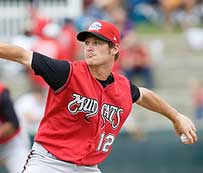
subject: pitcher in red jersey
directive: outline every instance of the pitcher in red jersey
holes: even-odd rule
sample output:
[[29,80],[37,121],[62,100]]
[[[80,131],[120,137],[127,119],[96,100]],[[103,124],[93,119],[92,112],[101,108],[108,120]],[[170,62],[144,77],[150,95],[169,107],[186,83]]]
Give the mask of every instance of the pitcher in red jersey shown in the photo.
[[112,70],[115,60],[119,57],[120,39],[120,34],[113,24],[99,20],[92,23],[87,31],[79,32],[76,39],[84,43],[84,60],[73,62],[69,62],[61,60],[56,60],[35,52],[28,51],[19,47],[6,44],[0,44],[0,57],[9,60],[18,62],[32,69],[36,75],[41,75],[50,87],[47,99],[44,116],[40,124],[31,153],[25,166],[24,173],[34,173],[38,172],[53,173],[57,172],[64,173],[70,173],[74,172],[81,173],[102,173],[97,165],[104,161],[111,151],[114,142],[123,124],[131,112],[133,102],[152,111],[158,112],[172,121],[175,129],[179,135],[185,134],[187,138],[186,144],[192,144],[197,141],[196,130],[194,125],[191,120],[177,111],[155,93],[145,88],[135,86],[126,77],[112,72]]

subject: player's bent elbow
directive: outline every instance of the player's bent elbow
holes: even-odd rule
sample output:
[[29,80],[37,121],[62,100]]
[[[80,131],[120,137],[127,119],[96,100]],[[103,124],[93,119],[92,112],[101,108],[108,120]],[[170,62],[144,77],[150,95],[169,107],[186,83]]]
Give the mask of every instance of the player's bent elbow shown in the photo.
[[31,68],[32,59],[33,53],[32,51],[25,50],[22,52],[22,56],[18,62],[28,67],[29,68]]

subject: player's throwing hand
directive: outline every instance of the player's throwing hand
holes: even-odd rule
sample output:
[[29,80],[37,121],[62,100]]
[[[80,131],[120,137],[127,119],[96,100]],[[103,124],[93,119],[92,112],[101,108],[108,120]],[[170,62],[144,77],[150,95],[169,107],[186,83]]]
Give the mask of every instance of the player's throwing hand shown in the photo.
[[179,113],[178,114],[176,121],[174,123],[174,127],[178,135],[180,135],[181,139],[181,141],[185,144],[192,144],[196,142],[197,140],[196,130],[195,126],[191,120],[187,117]]

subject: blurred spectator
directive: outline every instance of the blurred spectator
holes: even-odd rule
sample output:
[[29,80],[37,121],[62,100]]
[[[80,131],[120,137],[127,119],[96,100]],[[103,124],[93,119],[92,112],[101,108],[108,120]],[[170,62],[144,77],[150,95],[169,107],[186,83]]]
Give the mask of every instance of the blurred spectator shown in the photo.
[[[69,56],[67,55],[66,54],[65,47],[63,46],[59,40],[59,37],[61,33],[61,29],[58,24],[52,22],[52,23],[47,24],[42,30],[41,37],[38,37],[38,38],[34,44],[32,50],[48,56],[57,59],[65,59]],[[41,77],[34,75],[33,71],[29,71],[30,76],[33,82],[44,88],[47,88],[47,84],[46,83]]]
[[164,16],[164,20],[163,20],[167,27],[170,26],[174,25],[178,25],[182,27],[181,28],[185,29],[189,27],[192,27],[200,25],[202,16],[202,8],[201,6],[202,2],[200,3],[199,4],[198,0],[159,0],[160,2],[160,7]]
[[64,19],[64,25],[63,23],[61,34],[59,36],[59,40],[65,52],[65,55],[63,56],[67,57],[68,60],[72,61],[76,60],[79,53],[79,45],[77,40],[76,39],[76,34],[77,32],[72,20],[67,18]]
[[116,26],[119,30],[121,34],[121,38],[122,40],[124,36],[129,32],[134,30],[134,23],[128,19],[126,10],[124,8],[120,7],[115,7],[111,10],[110,14],[112,19],[112,21]]
[[[126,10],[122,7],[120,6],[116,6],[118,7],[114,7],[110,13],[111,17],[112,17],[112,21],[116,26],[119,29],[121,37],[121,39],[122,41],[124,37],[130,32],[134,32],[134,24],[127,18],[127,14]],[[115,71],[119,73],[122,73],[122,71],[121,67],[119,63],[119,61],[116,61],[114,65],[113,71]]]
[[118,7],[120,5],[121,1],[122,0],[94,0],[92,6],[90,6],[87,12],[88,15],[94,18],[94,20],[97,19],[109,20],[109,21],[111,20],[111,16],[110,14],[113,8]]
[[158,1],[160,0],[129,0],[124,3],[127,5],[125,5],[128,12],[128,17],[137,24],[145,22],[150,22],[150,23],[154,22],[157,23],[159,19],[159,16],[157,10]]
[[39,12],[34,6],[29,6],[28,8],[28,12],[30,16],[32,31],[33,34],[40,37],[42,36],[42,31],[45,26],[52,21],[51,18],[47,17],[49,16],[44,16],[41,14]]
[[16,110],[21,121],[23,130],[25,133],[25,140],[28,135],[29,138],[29,146],[31,147],[34,141],[34,137],[37,131],[39,124],[40,121],[44,112],[45,102],[45,89],[44,91],[41,87],[35,86],[33,86],[31,91],[30,92],[23,95],[16,100],[15,105]]
[[164,22],[167,27],[171,27],[172,25],[172,13],[179,8],[181,4],[181,0],[159,0],[160,4],[160,7],[162,11],[164,19],[163,17],[163,20]]
[[86,8],[86,9],[83,13],[83,15],[78,17],[75,21],[76,28],[80,31],[85,29],[94,21],[98,19],[103,20],[112,21],[111,15],[110,14],[113,8],[114,8],[120,5],[121,1],[122,0],[93,0],[93,3]]
[[8,169],[9,173],[17,173],[21,171],[22,170],[26,160],[28,151],[25,144],[21,137],[20,125],[15,111],[14,108],[13,103],[10,97],[8,89],[1,83],[0,84],[0,164],[5,164],[2,166],[4,166]]
[[175,12],[173,16],[175,24],[180,25],[183,30],[187,29],[187,28],[199,26],[201,22],[201,18],[203,11],[202,12],[202,8],[198,3],[197,5],[197,0],[182,0],[181,7],[180,9]]
[[86,11],[93,2],[93,0],[83,0],[83,11]]
[[150,57],[149,52],[146,46],[139,41],[135,33],[133,32],[129,32],[123,39],[123,47],[121,47],[120,57],[119,62],[122,70],[128,79],[133,81],[133,79],[139,75],[143,76],[144,86],[151,89],[155,88],[154,87],[154,83],[152,66],[152,62]]
[[36,51],[42,54],[44,54],[50,57],[57,59],[65,59],[66,57],[65,51],[63,46],[61,44],[59,40],[59,37],[61,33],[61,29],[59,25],[53,22],[52,22],[44,26],[44,27],[42,31],[42,36],[38,38],[34,44],[32,50]]

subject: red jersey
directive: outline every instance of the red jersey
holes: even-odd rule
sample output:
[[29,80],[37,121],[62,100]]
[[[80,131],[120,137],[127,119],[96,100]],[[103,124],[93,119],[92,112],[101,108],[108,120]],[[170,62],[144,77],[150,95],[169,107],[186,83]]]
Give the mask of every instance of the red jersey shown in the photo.
[[55,93],[51,88],[49,91],[45,113],[40,125],[38,132],[34,140],[39,143],[60,160],[72,162],[78,165],[94,165],[102,162],[108,155],[111,150],[113,143],[126,119],[130,113],[132,108],[132,100],[130,86],[128,79],[118,74],[113,73],[114,81],[105,88],[91,75],[87,65],[84,61],[71,63],[71,71],[66,85],[59,91]]

